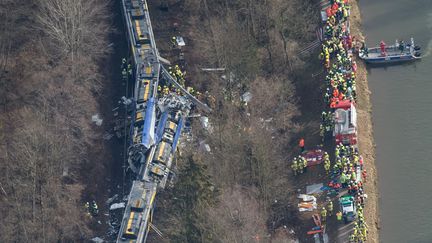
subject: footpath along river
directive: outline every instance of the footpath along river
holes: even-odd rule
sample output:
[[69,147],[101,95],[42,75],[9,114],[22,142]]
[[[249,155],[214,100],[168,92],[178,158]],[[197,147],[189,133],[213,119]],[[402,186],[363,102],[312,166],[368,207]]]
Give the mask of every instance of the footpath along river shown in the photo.
[[421,45],[424,56],[423,60],[414,63],[384,68],[368,68],[368,75],[369,87],[372,92],[371,98],[373,107],[373,124],[376,147],[376,164],[378,169],[379,183],[379,209],[381,224],[380,241],[385,243],[412,242],[432,242],[432,54],[432,0],[363,0],[359,2],[362,15],[364,35],[368,46],[376,46],[382,39],[388,44],[393,44],[396,39],[403,39],[407,41],[410,37],[414,37],[417,44]]

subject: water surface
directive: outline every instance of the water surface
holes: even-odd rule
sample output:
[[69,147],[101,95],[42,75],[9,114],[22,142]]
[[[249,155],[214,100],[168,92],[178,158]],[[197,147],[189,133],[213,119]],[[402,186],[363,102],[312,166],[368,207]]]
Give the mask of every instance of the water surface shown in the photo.
[[360,4],[363,20],[363,27],[368,46],[375,46],[383,39],[387,44],[394,43],[395,39],[402,39],[406,41],[412,36],[422,47],[422,51],[425,55],[424,59],[419,62],[406,65],[369,69],[368,78],[372,96],[374,132],[376,146],[376,160],[378,169],[380,197],[379,204],[381,223],[380,237],[382,242],[386,243],[411,242],[432,242],[432,54],[432,0],[361,0]]

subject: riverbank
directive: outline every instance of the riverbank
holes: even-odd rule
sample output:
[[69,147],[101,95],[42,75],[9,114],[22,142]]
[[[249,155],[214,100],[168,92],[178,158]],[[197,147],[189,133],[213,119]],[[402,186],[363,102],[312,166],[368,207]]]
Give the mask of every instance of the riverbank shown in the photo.
[[[364,159],[368,174],[366,183],[364,185],[366,194],[368,195],[367,203],[364,212],[365,217],[369,227],[368,242],[379,242],[379,237],[378,194],[378,177],[375,161],[375,145],[373,136],[372,119],[372,105],[370,99],[371,92],[368,85],[366,66],[361,60],[356,60],[358,66],[357,75],[357,101],[358,127],[359,131],[358,133],[359,149]],[[352,34],[357,37],[364,38],[361,28],[361,15],[358,4],[358,1],[351,1],[351,7],[350,26]]]

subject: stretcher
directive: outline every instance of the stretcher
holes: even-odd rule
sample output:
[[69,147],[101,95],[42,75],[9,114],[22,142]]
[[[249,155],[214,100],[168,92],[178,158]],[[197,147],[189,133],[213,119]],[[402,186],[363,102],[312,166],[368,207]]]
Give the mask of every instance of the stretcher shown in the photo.
[[317,230],[312,230],[307,232],[308,235],[313,235],[318,233],[322,233],[324,231],[321,229]]
[[312,149],[314,150],[310,150],[303,152],[302,156],[306,159],[308,168],[309,167],[314,166],[322,163],[323,161],[324,152],[320,149]]

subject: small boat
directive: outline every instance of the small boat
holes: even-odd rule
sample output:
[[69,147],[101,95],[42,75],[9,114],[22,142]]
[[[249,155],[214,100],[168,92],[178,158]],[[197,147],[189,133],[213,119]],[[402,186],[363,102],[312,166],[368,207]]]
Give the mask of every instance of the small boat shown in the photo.
[[[396,41],[395,45],[387,46],[380,46],[371,48],[360,49],[359,53],[359,57],[367,63],[374,64],[380,64],[395,63],[406,62],[421,59],[420,47],[415,45],[412,37],[410,43],[406,44]],[[383,52],[381,47],[384,47],[385,51]]]

